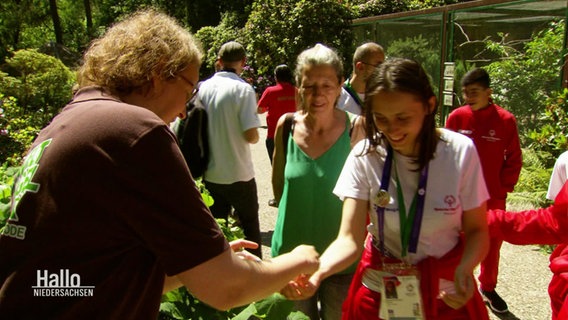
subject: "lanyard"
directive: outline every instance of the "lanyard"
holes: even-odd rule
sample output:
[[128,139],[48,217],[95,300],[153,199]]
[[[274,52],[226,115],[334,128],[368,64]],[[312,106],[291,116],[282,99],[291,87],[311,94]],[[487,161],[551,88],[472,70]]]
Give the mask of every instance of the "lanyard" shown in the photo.
[[[428,164],[426,164],[420,173],[418,188],[410,207],[408,218],[406,215],[406,210],[400,182],[397,175],[397,195],[398,199],[402,249],[401,256],[405,257],[407,252],[416,253],[421,226],[422,219],[424,211],[424,207],[428,174]],[[391,167],[393,162],[393,149],[388,145],[387,155],[383,169],[381,181],[381,189],[376,197],[380,198],[388,195],[388,189],[390,182]],[[375,209],[378,217],[379,239],[379,248],[383,256],[385,255],[384,236],[384,217],[385,205],[375,205]]]

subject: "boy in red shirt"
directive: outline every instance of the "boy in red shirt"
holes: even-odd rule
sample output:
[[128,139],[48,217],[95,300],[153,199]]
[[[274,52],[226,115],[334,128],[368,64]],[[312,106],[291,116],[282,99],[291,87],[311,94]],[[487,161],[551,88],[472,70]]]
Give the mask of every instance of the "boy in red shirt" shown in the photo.
[[[458,108],[451,112],[446,122],[446,127],[470,137],[476,146],[481,162],[487,187],[491,197],[487,203],[487,209],[506,209],[507,192],[512,192],[518,180],[522,164],[522,155],[515,116],[508,111],[493,103],[491,97],[490,78],[486,70],[477,68],[468,72],[462,79],[462,91],[466,105]],[[500,239],[491,238],[489,253],[481,265],[479,278],[480,284],[480,290],[484,299],[494,312],[503,313],[509,311],[506,303],[495,291],[497,281],[499,262],[499,253],[502,243]]]

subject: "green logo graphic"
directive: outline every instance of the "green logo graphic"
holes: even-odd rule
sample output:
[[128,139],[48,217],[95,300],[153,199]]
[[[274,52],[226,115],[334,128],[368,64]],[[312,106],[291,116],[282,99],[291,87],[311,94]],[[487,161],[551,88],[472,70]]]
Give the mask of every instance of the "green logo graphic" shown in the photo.
[[31,181],[39,166],[39,162],[43,153],[52,141],[52,139],[48,139],[37,146],[27,155],[21,168],[14,186],[13,201],[9,220],[14,221],[19,221],[16,211],[16,208],[26,192],[38,192],[40,185]]

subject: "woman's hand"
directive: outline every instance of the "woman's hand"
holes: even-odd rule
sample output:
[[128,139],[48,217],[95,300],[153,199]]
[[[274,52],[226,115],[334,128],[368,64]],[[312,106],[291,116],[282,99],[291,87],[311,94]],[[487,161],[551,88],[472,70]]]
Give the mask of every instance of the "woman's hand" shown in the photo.
[[472,271],[468,270],[465,270],[463,266],[459,265],[456,269],[454,277],[454,282],[456,293],[454,294],[450,294],[443,291],[439,294],[438,298],[442,299],[447,305],[454,309],[458,309],[464,306],[473,296],[475,288],[475,280],[474,282]]

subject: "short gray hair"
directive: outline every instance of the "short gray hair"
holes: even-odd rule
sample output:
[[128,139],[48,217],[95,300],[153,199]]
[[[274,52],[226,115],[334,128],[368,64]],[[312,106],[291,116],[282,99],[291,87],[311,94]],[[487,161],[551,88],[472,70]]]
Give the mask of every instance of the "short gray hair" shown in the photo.
[[302,86],[302,76],[305,69],[312,66],[330,66],[334,68],[339,82],[343,79],[343,64],[337,53],[332,49],[318,42],[314,47],[304,50],[297,58],[295,73],[295,77],[297,86]]

